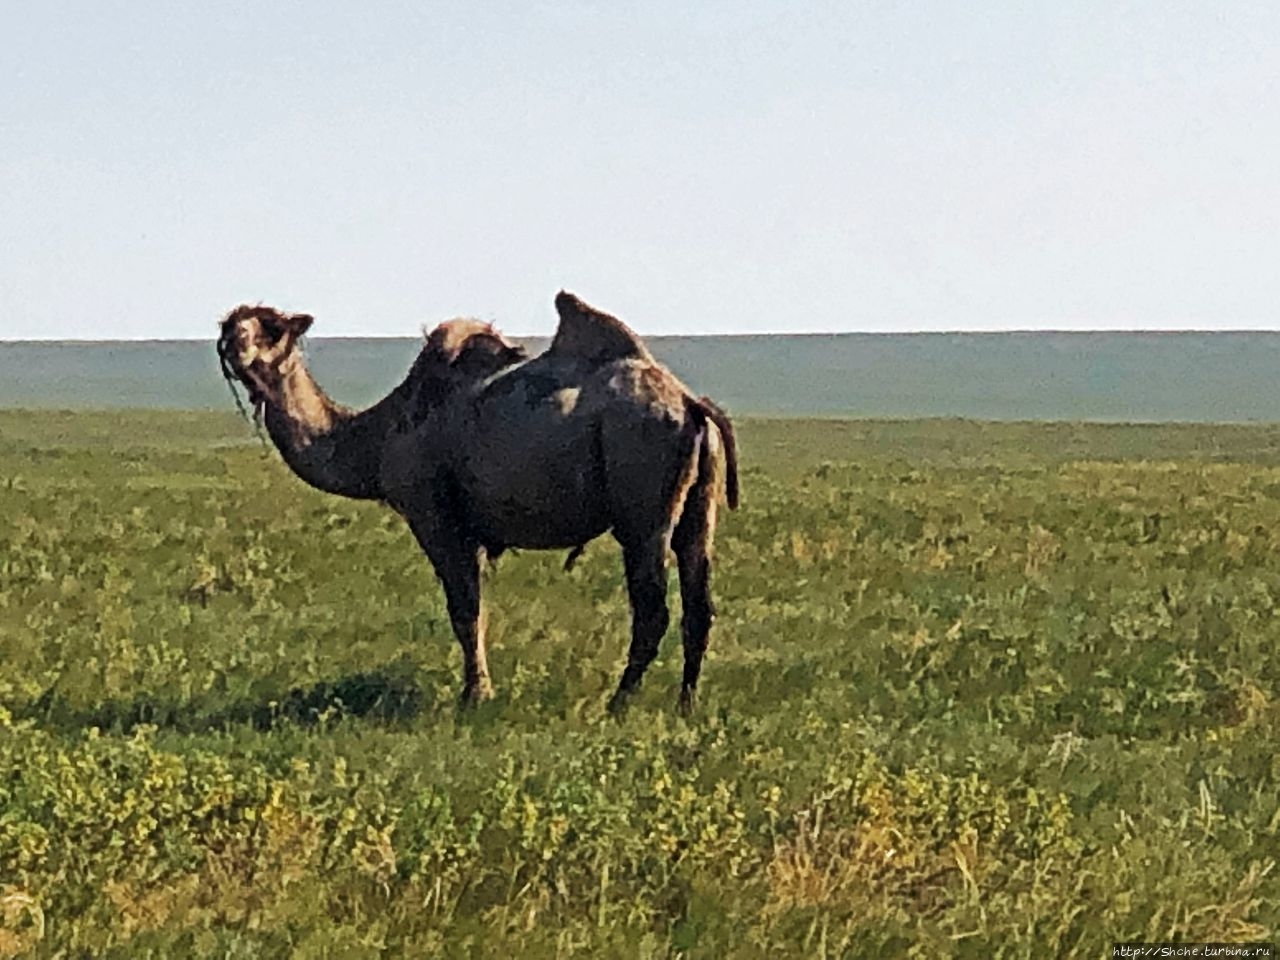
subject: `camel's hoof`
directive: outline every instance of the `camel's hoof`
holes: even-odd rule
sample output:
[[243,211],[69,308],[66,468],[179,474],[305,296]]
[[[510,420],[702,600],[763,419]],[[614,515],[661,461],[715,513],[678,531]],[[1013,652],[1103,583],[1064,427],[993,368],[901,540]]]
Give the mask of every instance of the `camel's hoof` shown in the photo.
[[624,714],[628,706],[632,696],[632,692],[619,689],[612,696],[608,702],[606,710],[609,714],[615,717],[619,717]]
[[460,698],[459,704],[461,708],[466,709],[473,708],[484,702],[493,699],[494,691],[491,682],[485,681],[465,688]]
[[686,717],[690,717],[695,712],[696,706],[696,694],[694,690],[689,688],[683,688],[680,694],[678,704],[678,710],[681,716]]

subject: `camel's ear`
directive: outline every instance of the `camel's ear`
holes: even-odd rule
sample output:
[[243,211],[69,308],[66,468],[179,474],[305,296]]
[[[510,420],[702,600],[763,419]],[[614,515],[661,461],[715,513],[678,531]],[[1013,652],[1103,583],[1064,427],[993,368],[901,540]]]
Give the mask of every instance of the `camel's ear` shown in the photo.
[[305,334],[315,320],[311,315],[303,313],[296,313],[294,314],[286,314],[281,319],[281,326],[289,332],[297,336],[301,336]]
[[469,376],[485,376],[526,358],[525,351],[520,347],[506,343],[500,336],[487,333],[477,333],[468,337],[466,341],[451,360],[450,366]]

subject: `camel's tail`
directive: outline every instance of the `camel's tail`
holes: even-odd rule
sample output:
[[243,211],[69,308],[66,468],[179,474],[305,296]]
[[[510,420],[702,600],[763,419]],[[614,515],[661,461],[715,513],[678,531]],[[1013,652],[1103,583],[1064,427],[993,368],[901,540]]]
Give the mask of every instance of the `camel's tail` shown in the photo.
[[717,428],[723,441],[725,454],[725,486],[726,500],[730,509],[737,509],[739,501],[739,489],[736,442],[733,426],[727,414],[709,398],[704,396],[689,399],[690,408],[698,415],[710,420]]

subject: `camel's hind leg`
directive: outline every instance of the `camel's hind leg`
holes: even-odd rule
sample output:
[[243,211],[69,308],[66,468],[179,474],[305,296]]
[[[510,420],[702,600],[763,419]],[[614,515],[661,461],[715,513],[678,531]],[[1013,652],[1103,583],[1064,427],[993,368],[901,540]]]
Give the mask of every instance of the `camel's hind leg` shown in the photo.
[[646,670],[657,654],[660,642],[669,624],[666,563],[667,537],[665,531],[622,544],[626,579],[632,611],[632,634],[627,663],[618,687],[609,704],[610,712],[618,711],[639,686]]
[[625,570],[632,611],[632,636],[626,668],[610,704],[611,711],[619,709],[638,687],[645,671],[656,656],[668,623],[666,555],[687,495],[698,479],[699,455],[704,426],[691,418],[661,417],[626,419],[601,431],[600,441],[614,537],[622,547]]
[[710,590],[710,552],[716,523],[717,497],[714,453],[704,443],[700,448],[698,479],[687,495],[681,516],[672,537],[672,547],[677,559],[682,601],[682,635],[684,655],[683,680],[679,703],[682,713],[689,714],[695,705],[696,688],[715,612]]

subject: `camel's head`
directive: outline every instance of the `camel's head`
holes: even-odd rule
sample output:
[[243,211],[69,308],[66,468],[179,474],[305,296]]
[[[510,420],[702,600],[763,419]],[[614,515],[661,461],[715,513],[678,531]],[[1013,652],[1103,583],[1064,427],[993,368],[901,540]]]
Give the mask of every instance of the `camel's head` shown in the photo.
[[222,320],[217,350],[224,377],[236,380],[245,386],[255,407],[266,401],[277,400],[281,382],[290,360],[296,356],[299,340],[314,321],[308,314],[288,314],[266,306],[240,305],[233,310]]

